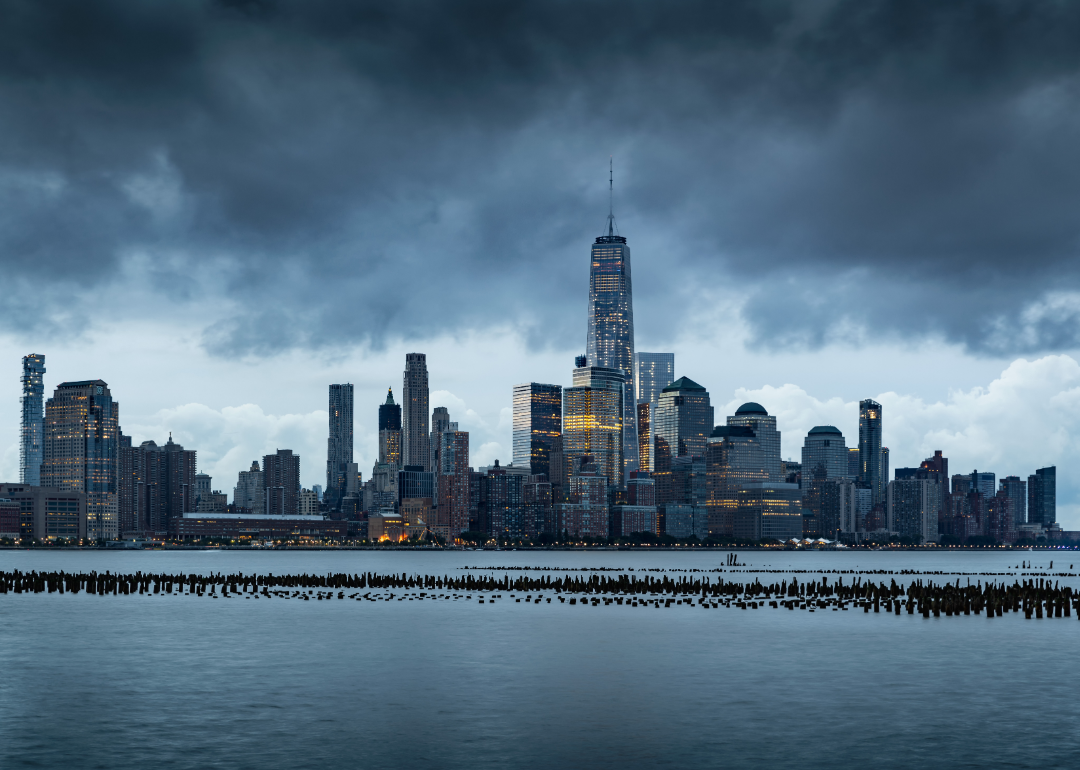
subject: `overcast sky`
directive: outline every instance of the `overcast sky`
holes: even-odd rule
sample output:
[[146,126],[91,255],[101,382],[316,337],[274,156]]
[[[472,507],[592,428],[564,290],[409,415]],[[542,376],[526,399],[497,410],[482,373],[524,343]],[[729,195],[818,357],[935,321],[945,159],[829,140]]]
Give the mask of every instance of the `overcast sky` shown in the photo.
[[474,465],[509,459],[511,388],[523,380],[569,384],[573,356],[584,350],[589,245],[606,224],[608,157],[615,156],[615,217],[632,250],[638,350],[676,352],[676,372],[705,384],[720,415],[753,398],[779,416],[785,456],[796,457],[807,429],[831,422],[856,444],[858,399],[881,400],[893,467],[913,465],[942,448],[953,472],[983,470],[1026,476],[1044,464],[1059,466],[1059,519],[1080,530],[1079,450],[1072,436],[1080,426],[1080,141],[1080,4],[953,2],[486,2],[185,2],[0,0],[0,363],[0,476],[16,478],[20,356],[45,353],[47,392],[64,379],[105,378],[120,404],[122,427],[138,441],[175,435],[229,491],[239,470],[278,446],[301,452],[303,484],[324,483],[328,383],[356,383],[357,457],[366,478],[375,455],[376,411],[390,385],[399,395],[405,352],[427,352],[433,400],[471,432]]

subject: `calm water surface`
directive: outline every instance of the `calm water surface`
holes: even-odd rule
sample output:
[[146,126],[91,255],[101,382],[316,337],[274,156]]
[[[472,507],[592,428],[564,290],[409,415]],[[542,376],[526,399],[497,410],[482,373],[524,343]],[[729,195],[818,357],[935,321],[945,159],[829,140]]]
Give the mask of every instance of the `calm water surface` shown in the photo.
[[[1080,621],[1025,621],[1022,616],[929,618],[870,613],[669,609],[463,602],[312,602],[182,597],[105,597],[80,595],[0,595],[0,767],[198,768],[212,766],[255,768],[509,767],[568,768],[720,766],[786,768],[909,767],[1080,768]],[[0,569],[87,571],[317,573],[370,571],[445,574],[496,566],[683,570],[723,567],[724,553],[452,552],[0,552]],[[1080,572],[1080,553],[740,553],[748,571],[723,575],[737,580],[790,577],[751,570],[801,570],[902,569],[948,572],[934,580],[980,580],[979,573],[1014,573],[1022,558],[1053,572]],[[1054,578],[1079,587],[1080,578]]]

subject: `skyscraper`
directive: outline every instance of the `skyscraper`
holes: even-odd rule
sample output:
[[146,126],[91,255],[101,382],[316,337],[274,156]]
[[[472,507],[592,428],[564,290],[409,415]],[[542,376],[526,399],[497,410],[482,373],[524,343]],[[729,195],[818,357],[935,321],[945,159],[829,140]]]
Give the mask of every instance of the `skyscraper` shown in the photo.
[[452,543],[454,539],[469,528],[470,489],[469,446],[469,433],[457,430],[458,424],[452,421],[446,430],[441,433],[437,482],[438,507],[434,529],[435,533]]
[[119,477],[119,518],[121,535],[134,534],[168,536],[173,521],[196,509],[196,450],[188,450],[173,441],[170,433],[168,442],[161,447],[152,441],[144,441],[139,447],[121,447],[121,466],[126,472]]
[[707,443],[714,426],[714,410],[710,403],[709,395],[704,387],[685,376],[665,386],[660,394],[652,427],[654,439],[654,466],[653,475],[656,482],[657,504],[661,505],[675,501],[671,479],[672,465],[675,458],[684,457],[704,458]]
[[872,491],[872,500],[874,505],[884,502],[885,488],[887,481],[887,468],[882,467],[886,457],[882,454],[882,406],[875,401],[867,399],[859,402],[859,452],[860,462],[859,481]]
[[401,465],[401,406],[394,402],[391,387],[388,391],[386,402],[379,407],[378,425],[379,429],[379,462]]
[[265,491],[264,474],[260,469],[258,461],[253,461],[249,471],[239,471],[237,484],[234,490],[234,505],[238,512],[261,514],[265,514]]
[[[781,455],[781,435],[776,426],[776,417],[772,416],[757,402],[747,402],[739,407],[734,415],[727,418],[727,426],[743,426],[751,428],[761,445],[764,457],[768,483],[783,483],[783,477]],[[804,476],[809,472],[805,467],[801,470]]]
[[46,403],[44,424],[43,459],[41,467],[41,486],[86,492],[87,498],[87,536],[91,539],[114,539],[119,535],[117,477],[119,435],[118,414],[119,408],[104,380],[63,382]]
[[1028,523],[1040,524],[1045,527],[1056,522],[1056,465],[1036,470],[1035,474],[1028,477]]
[[660,394],[667,385],[674,381],[674,353],[656,353],[638,352],[635,357],[634,389],[637,406],[637,421],[640,469],[648,471],[652,468],[653,437],[651,428]]
[[550,475],[550,457],[553,441],[562,432],[562,387],[557,385],[534,383],[514,385],[513,396],[513,464],[518,467],[530,467],[532,474]]
[[816,426],[809,431],[802,450],[802,465],[801,488],[805,490],[810,488],[813,481],[817,476],[819,468],[825,472],[822,478],[839,479],[848,478],[848,451],[842,433],[833,426]]
[[764,482],[768,480],[765,457],[762,446],[749,426],[716,426],[708,439],[706,454],[706,479],[709,534],[715,536],[732,536],[735,511],[738,505],[738,493],[747,483]]
[[299,512],[300,468],[300,457],[288,449],[279,449],[275,454],[263,456],[264,498],[267,515],[282,516],[297,516]]
[[664,388],[674,381],[674,353],[658,353],[638,352],[635,357],[636,366],[634,375],[635,399],[638,403],[645,402],[655,404]]
[[633,470],[637,464],[637,453],[634,360],[634,331],[630,251],[625,237],[614,234],[614,211],[609,211],[607,234],[596,238],[591,250],[587,346],[586,353],[587,363],[592,366],[616,369],[623,373],[627,387],[624,389],[621,419],[623,426],[623,446],[620,451],[627,470]]
[[409,353],[406,357],[406,365],[403,376],[402,445],[402,466],[421,466],[426,470],[430,470],[429,403],[428,373],[426,365],[426,355],[421,353]]
[[43,416],[45,357],[40,354],[31,354],[23,357],[22,362],[23,367],[21,381],[22,386],[21,403],[22,419],[20,443],[20,483],[32,486],[40,486],[40,468],[43,458]]
[[439,472],[439,457],[441,434],[450,428],[450,420],[448,411],[446,407],[436,407],[433,411],[431,419],[431,431],[429,440],[430,454],[429,462],[427,467],[437,476]]
[[331,509],[337,509],[348,485],[349,465],[353,463],[353,433],[354,429],[353,408],[353,384],[330,384],[329,389],[329,435],[328,439],[326,481],[327,503]]
[[582,457],[591,456],[601,476],[605,477],[608,484],[620,485],[623,478],[622,445],[622,390],[582,385],[563,389],[563,416],[562,453],[566,469],[575,469]]
[[1012,505],[1013,529],[1027,522],[1027,483],[1016,476],[1008,476],[1000,480],[1000,490],[1005,492]]

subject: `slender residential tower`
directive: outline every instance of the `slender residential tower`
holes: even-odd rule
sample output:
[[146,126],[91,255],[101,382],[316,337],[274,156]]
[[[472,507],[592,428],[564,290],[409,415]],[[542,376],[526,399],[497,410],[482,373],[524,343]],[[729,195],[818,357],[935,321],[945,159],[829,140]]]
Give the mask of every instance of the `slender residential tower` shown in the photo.
[[886,450],[882,445],[883,434],[882,429],[882,405],[870,399],[864,399],[859,404],[859,480],[863,485],[871,490],[873,504],[883,503],[888,479],[888,469],[886,464]]
[[428,372],[426,365],[426,353],[409,353],[406,357],[406,367],[403,374],[402,409],[402,465],[420,466],[426,470],[430,470],[429,401]]
[[43,421],[44,393],[43,376],[45,372],[45,356],[38,354],[31,354],[23,357],[22,390],[21,400],[22,418],[20,449],[20,483],[32,486],[40,486],[40,468],[43,458]]
[[[615,235],[613,207],[609,207],[608,234],[596,238],[591,251],[587,348],[586,352],[587,366],[617,369],[625,375],[622,416],[623,448],[622,454],[625,471],[637,469],[638,448],[636,424],[634,353],[634,333],[630,253],[625,236]],[[609,197],[612,193],[613,183],[609,168]]]
[[330,384],[329,389],[329,429],[327,461],[326,499],[331,508],[338,508],[347,488],[349,467],[353,460],[353,434],[354,430],[353,407],[353,384]]

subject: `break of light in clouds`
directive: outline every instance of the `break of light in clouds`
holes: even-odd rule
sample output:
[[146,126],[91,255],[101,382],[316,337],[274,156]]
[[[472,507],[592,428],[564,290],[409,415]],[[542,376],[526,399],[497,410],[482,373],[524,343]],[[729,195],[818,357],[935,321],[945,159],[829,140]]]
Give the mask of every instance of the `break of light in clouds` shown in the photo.
[[[60,380],[102,377],[113,386],[127,433],[161,441],[171,428],[226,490],[251,460],[287,442],[303,455],[304,484],[324,483],[326,384],[356,382],[357,454],[366,475],[374,453],[375,410],[389,384],[399,391],[404,351],[428,353],[433,394],[472,435],[474,465],[508,458],[510,388],[519,381],[568,382],[572,355],[584,347],[588,247],[605,222],[607,159],[615,154],[615,213],[633,252],[638,350],[675,350],[678,370],[708,386],[719,414],[745,395],[780,415],[785,456],[796,456],[806,428],[829,420],[855,442],[854,401],[879,394],[894,466],[915,464],[936,448],[946,449],[954,469],[1026,474],[1057,462],[1063,522],[1077,501],[1069,436],[1080,302],[1075,256],[1078,242],[1080,6],[962,0],[945,4],[878,0],[609,3],[422,2],[409,4],[274,0],[170,3],[0,0],[0,252],[5,278],[0,324],[7,375],[0,379],[0,424],[14,447],[19,355],[46,353],[48,393]],[[1,461],[9,479],[16,465],[9,448]]]

